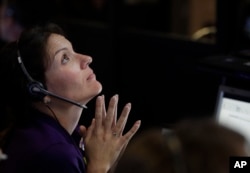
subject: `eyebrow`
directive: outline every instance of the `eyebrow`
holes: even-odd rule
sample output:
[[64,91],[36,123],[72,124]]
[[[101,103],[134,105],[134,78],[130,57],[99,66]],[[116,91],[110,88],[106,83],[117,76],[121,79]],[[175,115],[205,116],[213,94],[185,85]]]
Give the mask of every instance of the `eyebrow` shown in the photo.
[[60,52],[64,50],[68,50],[67,49],[65,46],[64,48],[62,48],[56,51],[54,55],[55,56]]

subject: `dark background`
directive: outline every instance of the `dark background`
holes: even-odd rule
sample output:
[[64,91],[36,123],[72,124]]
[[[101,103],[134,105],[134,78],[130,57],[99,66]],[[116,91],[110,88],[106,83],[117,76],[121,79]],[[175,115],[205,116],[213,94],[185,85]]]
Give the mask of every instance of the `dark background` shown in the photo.
[[[247,14],[243,13],[244,9],[242,5],[243,1],[217,1],[217,24],[216,43],[214,44],[193,41],[172,36],[166,34],[161,30],[168,31],[168,26],[162,22],[168,20],[167,15],[160,14],[160,10],[166,13],[168,5],[162,0],[157,8],[158,14],[150,13],[147,22],[141,21],[138,23],[132,21],[132,17],[128,16],[124,19],[124,14],[129,9],[119,2],[112,1],[102,13],[88,16],[86,11],[82,16],[65,18],[60,21],[62,25],[67,31],[74,45],[78,51],[91,55],[94,59],[92,66],[97,75],[97,79],[101,81],[104,87],[103,92],[107,100],[114,94],[118,93],[120,97],[120,109],[126,102],[132,102],[132,111],[129,118],[128,127],[130,127],[135,120],[142,119],[142,128],[154,126],[170,126],[177,121],[184,118],[195,117],[214,116],[214,112],[216,101],[218,87],[225,79],[228,81],[236,81],[237,84],[244,85],[248,81],[231,75],[230,69],[219,67],[206,68],[207,64],[200,63],[204,57],[219,55],[226,55],[248,48],[248,42],[242,30],[244,18]],[[83,121],[93,116],[93,112],[94,100],[89,105],[89,109],[84,111]],[[146,7],[139,9],[145,11]],[[134,9],[130,9],[131,14]]]
[[[55,20],[64,28],[77,51],[90,55],[94,58],[91,66],[94,70],[98,79],[103,85],[103,93],[108,101],[111,96],[118,93],[120,97],[119,105],[120,110],[126,102],[132,102],[132,110],[129,118],[127,127],[131,127],[134,121],[138,119],[142,119],[142,129],[154,126],[169,126],[183,118],[195,117],[213,116],[215,107],[218,87],[224,81],[235,83],[240,87],[248,86],[248,79],[235,76],[230,69],[224,68],[222,63],[219,67],[215,66],[209,66],[201,60],[205,57],[235,54],[241,57],[240,50],[247,50],[249,46],[248,39],[243,31],[243,25],[248,15],[247,2],[243,0],[236,1],[234,0],[217,0],[217,20],[216,25],[217,29],[215,43],[199,42],[186,39],[166,34],[170,28],[166,21],[170,20],[168,13],[171,1],[161,0],[153,6],[143,6],[130,8],[116,0],[111,0],[103,6],[101,10],[93,9],[90,3],[85,2],[84,8],[77,9],[77,1],[72,1],[71,5],[65,5],[62,15]],[[94,104],[95,99],[88,104],[89,109],[83,111],[84,115],[82,121],[86,124],[93,116]],[[136,15],[138,19],[132,15],[136,13],[145,16]],[[237,69],[234,71],[239,71],[242,69]]]

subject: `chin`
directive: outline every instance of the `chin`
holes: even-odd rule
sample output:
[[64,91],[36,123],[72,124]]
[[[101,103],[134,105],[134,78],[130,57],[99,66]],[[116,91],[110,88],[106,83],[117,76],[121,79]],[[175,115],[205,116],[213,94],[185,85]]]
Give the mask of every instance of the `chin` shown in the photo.
[[97,90],[97,94],[100,94],[103,88],[101,83],[99,81],[98,84],[96,88]]
[[89,100],[93,99],[93,98],[101,93],[103,88],[102,89],[102,85],[99,83],[100,84],[96,86],[93,90],[92,94],[91,95],[91,99]]
[[101,93],[103,88],[102,89],[102,84],[99,89],[98,94]]

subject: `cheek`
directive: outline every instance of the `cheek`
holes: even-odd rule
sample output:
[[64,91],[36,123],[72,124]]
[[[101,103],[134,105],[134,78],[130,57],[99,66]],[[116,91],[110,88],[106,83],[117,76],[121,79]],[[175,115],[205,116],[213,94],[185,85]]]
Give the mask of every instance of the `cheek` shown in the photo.
[[74,89],[74,90],[82,84],[80,80],[79,82],[79,73],[67,72],[63,72],[65,73],[59,73],[52,76],[49,76],[49,79],[47,83],[47,86],[50,91],[57,92],[66,92],[66,93],[71,90]]

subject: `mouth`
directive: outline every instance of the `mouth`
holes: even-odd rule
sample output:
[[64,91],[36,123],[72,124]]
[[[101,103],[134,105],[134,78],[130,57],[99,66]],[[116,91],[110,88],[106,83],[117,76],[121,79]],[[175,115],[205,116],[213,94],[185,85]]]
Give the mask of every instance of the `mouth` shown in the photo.
[[92,73],[88,76],[87,80],[91,80],[96,78],[96,75],[93,73]]

